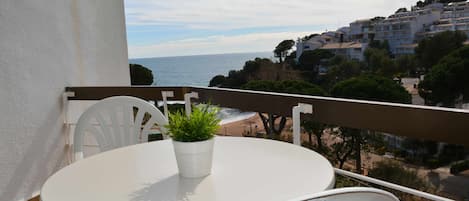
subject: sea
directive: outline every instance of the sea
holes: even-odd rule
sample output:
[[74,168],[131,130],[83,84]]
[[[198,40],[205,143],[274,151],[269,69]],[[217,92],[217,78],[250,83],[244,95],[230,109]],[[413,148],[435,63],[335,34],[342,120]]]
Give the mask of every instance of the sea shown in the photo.
[[[238,53],[226,54],[206,55],[186,56],[164,57],[129,59],[129,63],[140,64],[151,69],[153,73],[154,79],[153,85],[160,86],[208,86],[211,78],[217,75],[228,75],[229,70],[239,70],[243,68],[245,62],[257,58],[269,58],[273,59],[273,52],[257,52],[255,53]],[[222,119],[221,124],[225,124],[249,118],[256,114],[252,112],[245,112],[230,108],[221,108],[219,116]]]
[[253,60],[257,57],[262,58],[273,58],[273,52],[259,52],[257,53],[240,53],[226,54],[206,55],[186,56],[164,57],[133,59],[129,59],[130,63],[140,64],[151,69],[153,73],[154,79],[153,85],[162,86],[208,86],[210,79],[217,75],[227,75],[230,70],[238,70],[242,69],[245,62],[249,60]]

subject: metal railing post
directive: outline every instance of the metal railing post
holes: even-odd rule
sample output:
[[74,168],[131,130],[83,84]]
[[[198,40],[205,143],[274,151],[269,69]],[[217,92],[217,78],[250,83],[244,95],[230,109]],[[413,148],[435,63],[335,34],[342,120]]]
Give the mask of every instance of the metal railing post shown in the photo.
[[313,107],[311,104],[307,104],[299,103],[298,106],[293,107],[292,111],[293,127],[293,142],[296,146],[297,145],[301,146],[301,120],[300,115],[301,113],[305,113],[312,114],[313,112]]
[[169,114],[167,102],[167,98],[170,97],[174,97],[174,92],[172,91],[162,91],[161,94],[162,94],[163,104],[164,114],[167,120],[169,119]]
[[191,113],[191,98],[197,98],[199,97],[197,92],[189,92],[191,93],[187,93],[184,95],[185,107],[185,111],[187,116],[189,117]]
[[65,138],[65,145],[67,150],[68,156],[68,161],[70,165],[72,162],[72,141],[73,137],[71,133],[71,128],[69,120],[69,112],[68,114],[69,106],[69,102],[68,98],[70,97],[74,97],[76,93],[67,91],[62,94],[62,111],[64,127],[65,132],[64,130],[65,135],[68,135]]

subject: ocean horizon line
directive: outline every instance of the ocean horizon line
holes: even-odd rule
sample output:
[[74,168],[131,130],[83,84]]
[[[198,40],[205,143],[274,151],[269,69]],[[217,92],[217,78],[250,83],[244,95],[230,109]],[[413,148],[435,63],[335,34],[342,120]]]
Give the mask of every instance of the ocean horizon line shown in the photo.
[[264,53],[272,53],[272,57],[274,57],[274,55],[272,51],[258,51],[256,52],[240,52],[224,53],[206,54],[187,55],[169,56],[163,56],[149,57],[131,58],[127,58],[130,60],[148,59],[163,58],[168,58],[185,57],[189,57],[206,56],[210,56],[225,55],[229,55],[246,54]]

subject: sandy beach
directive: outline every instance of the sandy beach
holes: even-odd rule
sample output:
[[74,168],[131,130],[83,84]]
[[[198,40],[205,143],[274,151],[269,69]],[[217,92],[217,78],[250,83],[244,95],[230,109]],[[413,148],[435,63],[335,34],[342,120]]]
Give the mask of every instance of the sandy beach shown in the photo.
[[258,114],[257,114],[249,118],[234,122],[222,125],[221,127],[217,133],[218,135],[227,136],[242,136],[254,134],[258,132],[263,132],[264,134],[264,128],[262,124],[262,120],[260,118]]
[[[250,117],[250,118],[230,123],[222,125],[217,134],[223,136],[256,137],[256,133],[261,135],[265,134],[264,126],[261,119],[258,114]],[[287,118],[285,126],[280,137],[284,141],[288,141],[292,142],[292,122],[290,118]],[[305,137],[302,133],[302,140],[305,140]],[[276,120],[279,121],[279,119]]]

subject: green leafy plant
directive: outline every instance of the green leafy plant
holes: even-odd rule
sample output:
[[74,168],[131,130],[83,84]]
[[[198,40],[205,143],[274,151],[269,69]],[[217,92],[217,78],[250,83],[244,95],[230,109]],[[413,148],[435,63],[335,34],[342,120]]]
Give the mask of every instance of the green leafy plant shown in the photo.
[[194,107],[190,117],[188,117],[181,111],[176,112],[169,115],[169,123],[166,127],[169,131],[170,135],[173,140],[183,142],[195,142],[207,140],[211,139],[219,128],[219,124],[220,120],[217,116],[219,109],[215,107],[211,107],[210,104],[202,107]]
[[451,165],[450,170],[451,174],[455,174],[454,175],[458,174],[463,171],[468,170],[469,170],[469,160],[467,160],[463,161],[457,162]]

